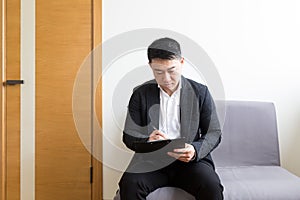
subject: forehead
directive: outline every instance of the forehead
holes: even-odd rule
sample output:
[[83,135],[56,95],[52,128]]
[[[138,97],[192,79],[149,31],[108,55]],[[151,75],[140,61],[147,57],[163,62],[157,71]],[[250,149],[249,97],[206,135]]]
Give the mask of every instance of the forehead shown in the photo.
[[174,67],[176,67],[180,65],[180,60],[176,59],[170,59],[172,60],[166,59],[153,59],[151,63],[150,64],[152,68],[157,69],[168,69]]

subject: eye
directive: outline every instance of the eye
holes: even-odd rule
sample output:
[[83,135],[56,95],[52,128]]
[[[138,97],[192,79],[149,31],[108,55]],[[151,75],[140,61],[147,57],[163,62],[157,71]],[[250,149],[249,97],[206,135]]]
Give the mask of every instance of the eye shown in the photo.
[[168,69],[168,73],[170,74],[174,74],[176,71],[176,67],[171,67],[173,68]]

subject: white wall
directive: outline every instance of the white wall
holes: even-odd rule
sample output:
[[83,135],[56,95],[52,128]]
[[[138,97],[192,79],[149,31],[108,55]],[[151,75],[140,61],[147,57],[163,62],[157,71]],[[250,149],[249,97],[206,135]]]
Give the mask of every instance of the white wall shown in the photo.
[[[226,99],[270,101],[275,103],[277,111],[282,166],[300,176],[300,162],[299,158],[300,148],[299,142],[300,138],[299,132],[300,126],[300,81],[299,74],[300,60],[298,55],[300,51],[300,2],[296,0],[229,0],[225,1],[217,0],[206,1],[202,0],[154,0],[150,1],[140,0],[103,0],[103,42],[118,34],[140,28],[159,28],[172,30],[185,35],[199,44],[208,54],[215,64],[223,81],[223,85],[225,89]],[[103,83],[104,98],[104,133],[108,132],[112,135],[110,139],[126,151],[122,145],[120,127],[124,124],[120,123],[118,128],[114,127],[110,117],[106,116],[111,110],[105,108],[110,102],[112,91],[108,88],[113,88],[116,83],[110,76],[106,76]],[[104,166],[104,199],[112,199],[122,172]],[[134,68],[118,68],[118,70],[110,72],[116,77],[121,77]],[[141,66],[146,64],[147,60],[141,56],[143,51],[133,53],[140,56],[137,61]],[[140,81],[152,73],[148,72],[137,77],[136,81]],[[126,58],[122,58],[119,62],[129,63]],[[124,98],[124,105],[126,110],[126,98]],[[117,121],[123,117],[122,112]],[[135,64],[133,67],[139,66]]]

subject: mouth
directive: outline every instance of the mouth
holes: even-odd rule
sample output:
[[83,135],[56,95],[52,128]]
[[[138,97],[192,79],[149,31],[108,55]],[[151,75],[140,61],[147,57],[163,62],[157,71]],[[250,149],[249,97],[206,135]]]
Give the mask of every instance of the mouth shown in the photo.
[[172,85],[172,83],[167,83],[169,84],[164,84],[165,87],[171,87]]

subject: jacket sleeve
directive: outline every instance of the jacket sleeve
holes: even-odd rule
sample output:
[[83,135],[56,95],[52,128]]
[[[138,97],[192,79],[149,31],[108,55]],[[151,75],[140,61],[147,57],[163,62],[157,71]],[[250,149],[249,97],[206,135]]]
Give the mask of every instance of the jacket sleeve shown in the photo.
[[147,132],[147,118],[145,110],[146,109],[142,102],[142,98],[144,98],[140,93],[136,92],[134,92],[131,97],[129,102],[127,114],[123,133],[123,141],[126,146],[130,149],[134,151],[135,151],[135,142],[139,141],[143,141],[145,142],[149,139]]
[[194,147],[196,151],[196,156],[195,161],[199,161],[199,160],[204,158],[205,157],[210,153],[217,147],[221,140],[221,134],[222,134],[216,110],[216,107],[214,102],[207,87],[206,86],[206,91],[202,103],[201,101],[199,106],[200,112],[200,116],[198,134],[197,134],[199,137],[191,143]]

